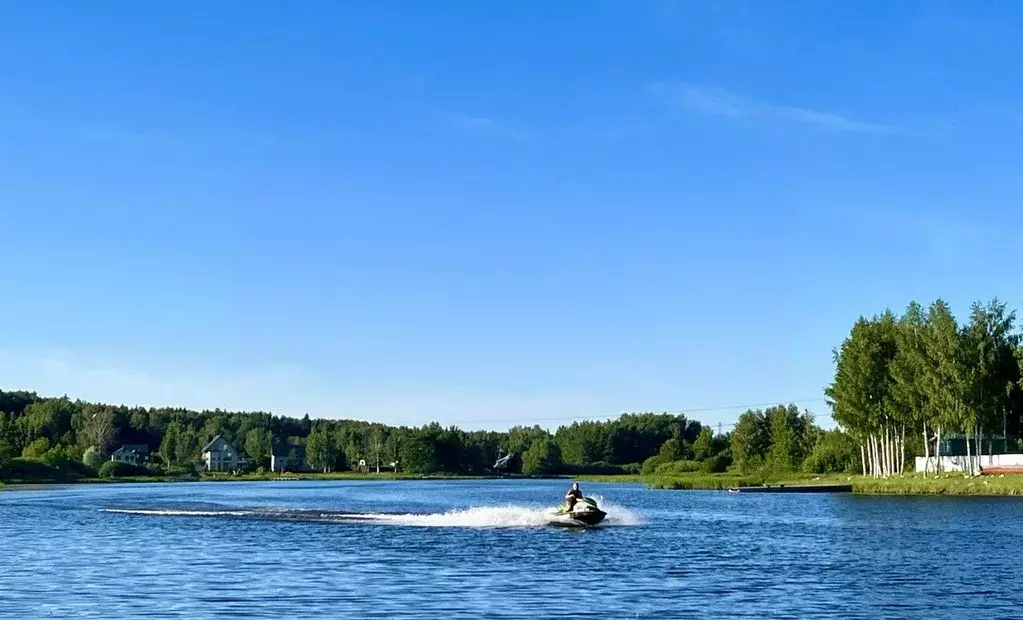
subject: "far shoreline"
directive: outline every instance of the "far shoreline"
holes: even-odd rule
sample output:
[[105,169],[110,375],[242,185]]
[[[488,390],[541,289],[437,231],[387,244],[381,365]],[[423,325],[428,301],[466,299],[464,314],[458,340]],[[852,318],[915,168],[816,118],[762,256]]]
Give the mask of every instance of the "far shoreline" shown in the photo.
[[132,477],[29,480],[8,480],[0,483],[0,490],[26,490],[30,488],[50,488],[58,486],[100,485],[113,484],[155,484],[258,482],[319,482],[342,481],[375,481],[386,482],[409,481],[465,481],[488,480],[574,480],[582,482],[625,483],[643,483],[643,476],[626,474],[618,476],[582,476],[560,475],[538,476],[514,475],[413,474],[373,473],[346,473],[312,474],[304,473],[273,476],[252,474],[232,475],[204,475],[196,477],[136,476]]
[[1019,497],[1023,497],[1023,475],[969,476],[949,473],[925,478],[917,473],[883,479],[854,475],[804,476],[795,475],[766,479],[762,477],[731,474],[699,474],[675,476],[646,476],[633,474],[613,475],[558,475],[536,476],[514,475],[469,475],[369,473],[338,473],[324,474],[288,474],[281,476],[255,475],[206,475],[196,478],[140,477],[105,478],[86,478],[74,480],[12,480],[0,485],[0,492],[11,491],[51,490],[79,485],[209,483],[252,482],[319,482],[342,481],[370,482],[421,481],[453,481],[502,480],[527,481],[549,480],[578,481],[583,483],[640,484],[651,490],[702,491],[725,491],[730,488],[745,486],[778,485],[851,485],[853,495],[896,496]]

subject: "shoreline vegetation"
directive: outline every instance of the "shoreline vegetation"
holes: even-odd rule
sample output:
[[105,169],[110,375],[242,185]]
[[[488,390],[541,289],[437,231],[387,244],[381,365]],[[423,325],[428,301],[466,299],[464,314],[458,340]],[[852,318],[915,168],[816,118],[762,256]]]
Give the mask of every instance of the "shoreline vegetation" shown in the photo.
[[965,476],[961,473],[950,473],[925,477],[915,473],[897,477],[876,478],[859,474],[853,475],[767,479],[756,476],[719,475],[665,478],[655,478],[646,482],[651,488],[681,490],[725,490],[729,488],[743,486],[760,486],[765,484],[794,486],[803,485],[848,484],[852,486],[852,493],[862,495],[935,495],[958,496],[1023,496],[1023,475]]
[[835,420],[857,444],[862,475],[886,479],[906,473],[907,453],[923,456],[926,463],[935,463],[940,474],[941,456],[955,444],[955,455],[962,457],[967,474],[981,474],[981,455],[1019,451],[1023,417],[1023,346],[1015,324],[1016,314],[996,299],[985,304],[973,303],[968,320],[961,325],[946,302],[939,298],[926,307],[914,301],[910,302],[901,316],[887,310],[870,318],[860,316],[833,355],[836,368],[833,382],[824,389]]

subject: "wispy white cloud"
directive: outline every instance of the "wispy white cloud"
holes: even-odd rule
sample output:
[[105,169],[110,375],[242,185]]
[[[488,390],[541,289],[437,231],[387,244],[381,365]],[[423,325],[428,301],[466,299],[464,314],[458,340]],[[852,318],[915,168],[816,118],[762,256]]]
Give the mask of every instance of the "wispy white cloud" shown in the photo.
[[766,123],[781,123],[806,126],[837,133],[893,134],[899,131],[898,127],[859,121],[837,113],[787,105],[780,105],[748,98],[725,90],[690,84],[657,85],[656,90],[666,96],[670,102],[692,113]]
[[448,116],[448,122],[456,129],[466,134],[485,138],[505,140],[515,142],[523,142],[528,140],[532,137],[529,132],[508,126],[502,123],[497,122],[493,118],[460,114],[453,114]]

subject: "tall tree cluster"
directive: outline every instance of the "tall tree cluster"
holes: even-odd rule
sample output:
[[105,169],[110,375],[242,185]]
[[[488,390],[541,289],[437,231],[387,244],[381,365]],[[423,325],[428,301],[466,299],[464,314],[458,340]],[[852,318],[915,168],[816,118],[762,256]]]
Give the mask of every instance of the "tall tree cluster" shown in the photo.
[[817,446],[822,432],[808,411],[800,412],[796,404],[774,406],[765,410],[748,410],[740,416],[730,435],[733,468],[740,473],[751,473],[757,471],[766,471],[782,474],[799,470]]
[[960,325],[946,301],[938,299],[925,308],[913,301],[900,317],[888,311],[870,318],[860,317],[834,355],[835,379],[825,390],[835,420],[858,441],[863,474],[880,477],[903,473],[906,461],[907,434],[919,436],[927,464],[931,455],[941,457],[942,437],[955,435],[965,439],[968,472],[978,473],[986,436],[988,453],[993,452],[994,437],[1018,436],[1022,410],[1020,335],[1015,328],[1015,315],[1000,300],[972,304],[968,321]]
[[559,428],[554,437],[565,463],[571,465],[582,465],[600,463],[619,465],[641,463],[660,452],[669,440],[677,454],[668,460],[680,460],[691,451],[691,446],[697,439],[703,427],[700,423],[679,414],[649,414],[625,414],[612,421],[583,421]]

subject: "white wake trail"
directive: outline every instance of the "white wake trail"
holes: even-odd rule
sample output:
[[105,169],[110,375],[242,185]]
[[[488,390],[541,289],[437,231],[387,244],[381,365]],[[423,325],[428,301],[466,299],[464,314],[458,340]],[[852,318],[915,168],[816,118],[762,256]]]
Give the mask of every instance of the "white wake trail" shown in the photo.
[[368,520],[402,526],[423,527],[504,528],[525,527],[540,527],[548,525],[559,518],[549,513],[549,509],[537,509],[513,505],[476,507],[433,514],[405,514],[401,515],[381,514],[372,514],[360,515]]
[[[511,504],[498,506],[480,506],[429,514],[365,514],[352,516],[361,520],[400,526],[417,527],[506,528],[520,528],[543,527],[551,525],[579,525],[568,516],[554,514],[555,507],[538,508]],[[646,523],[637,513],[597,496],[593,496],[608,516],[597,527],[642,525]]]
[[597,501],[599,507],[607,513],[607,515],[601,525],[634,526],[644,525],[648,523],[639,514],[625,507],[608,500],[599,494],[591,496]]
[[[347,513],[312,510],[267,509],[167,508],[105,508],[104,512],[145,516],[222,517],[301,521],[334,522],[359,522],[404,527],[495,528],[537,528],[555,525],[579,526],[578,522],[565,515],[556,515],[554,507],[541,507],[508,504],[496,506],[476,506],[437,513],[418,514],[414,513],[399,514],[389,513]],[[598,496],[594,496],[602,510],[607,513],[607,518],[595,527],[632,526],[641,525],[646,522],[636,513]]]
[[249,510],[240,510],[236,511],[222,510],[207,510],[159,509],[120,509],[108,508],[103,510],[104,512],[124,514],[160,516],[201,516],[205,517],[214,516],[223,516],[240,517],[253,516],[259,513]]

